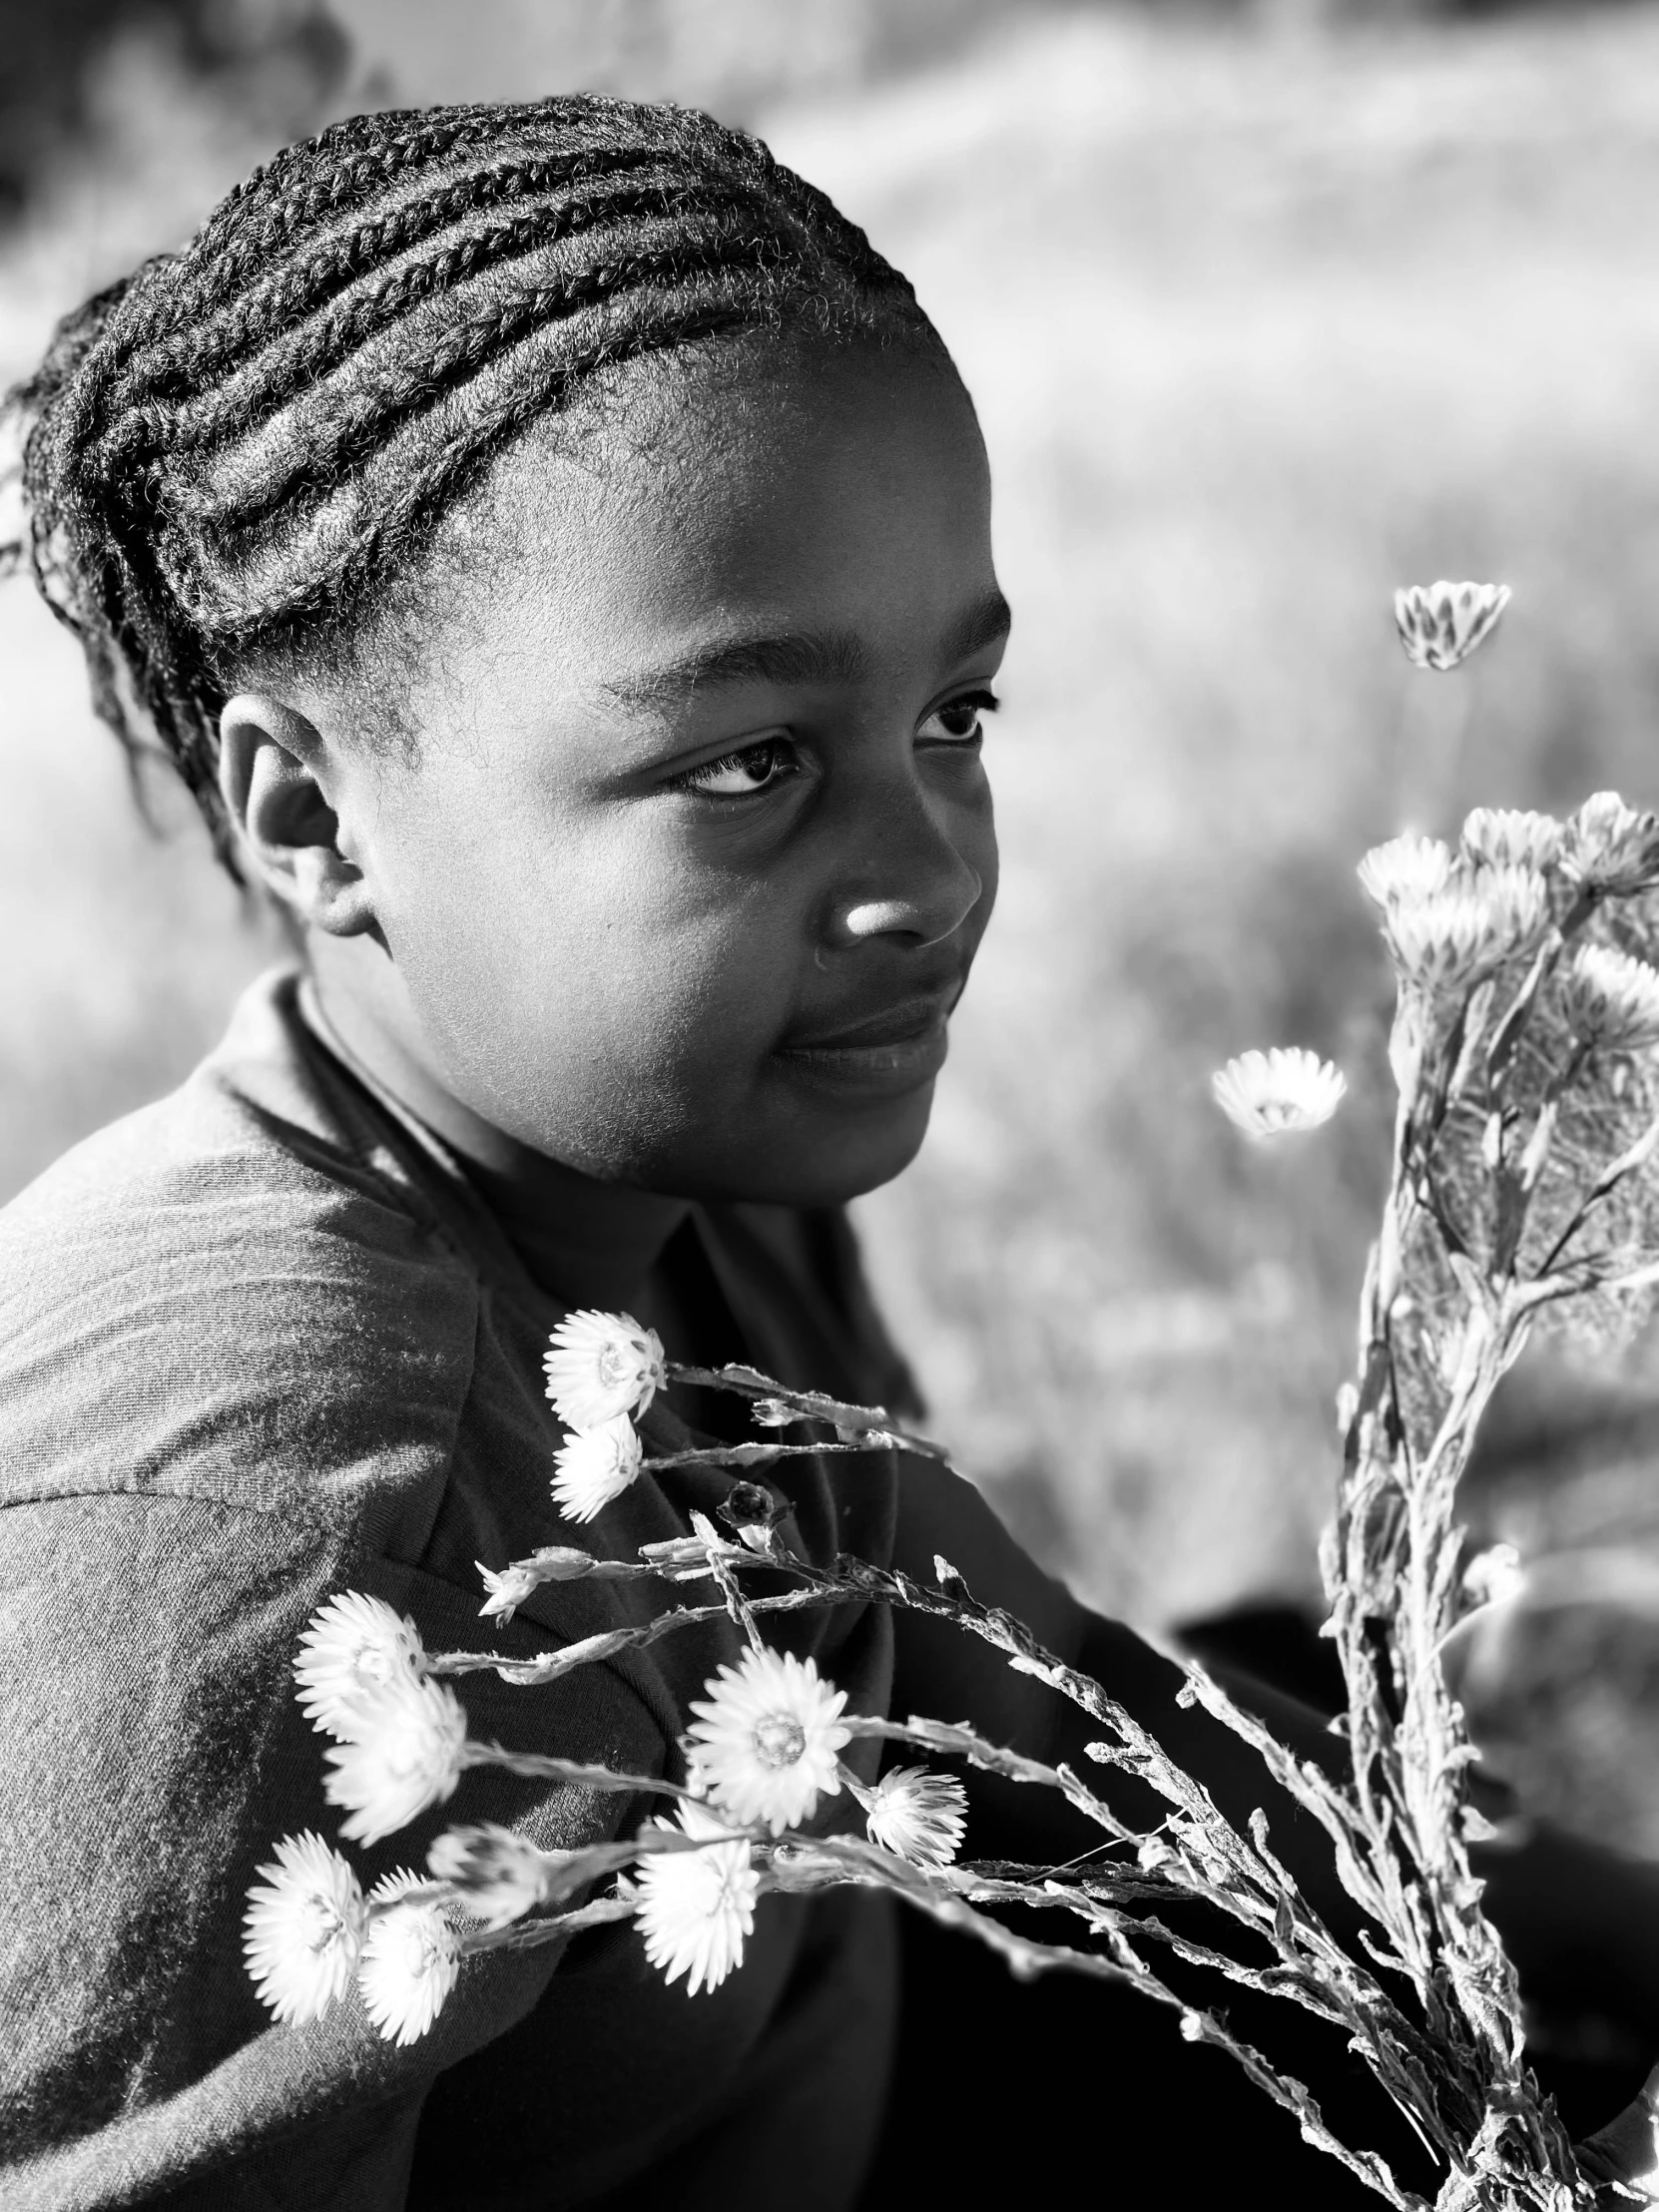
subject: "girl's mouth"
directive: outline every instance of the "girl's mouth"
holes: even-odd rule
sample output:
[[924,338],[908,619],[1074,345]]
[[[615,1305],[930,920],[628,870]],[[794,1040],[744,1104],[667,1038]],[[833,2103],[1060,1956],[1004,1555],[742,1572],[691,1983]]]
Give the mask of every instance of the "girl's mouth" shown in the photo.
[[899,1002],[865,1019],[845,1024],[835,1030],[798,1037],[778,1047],[774,1056],[795,1072],[834,1088],[896,1096],[933,1080],[942,1068],[948,1051],[947,1014],[949,1000],[931,994]]

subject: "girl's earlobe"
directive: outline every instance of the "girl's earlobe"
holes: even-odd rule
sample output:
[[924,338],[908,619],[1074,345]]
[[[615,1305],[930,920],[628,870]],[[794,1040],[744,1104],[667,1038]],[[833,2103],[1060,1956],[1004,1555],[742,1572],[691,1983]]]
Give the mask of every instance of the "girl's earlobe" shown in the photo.
[[267,695],[246,693],[231,699],[221,717],[220,790],[247,867],[306,923],[334,936],[351,936],[374,930],[375,919],[363,870],[344,848],[340,823],[325,786],[327,745],[313,725],[295,710]]

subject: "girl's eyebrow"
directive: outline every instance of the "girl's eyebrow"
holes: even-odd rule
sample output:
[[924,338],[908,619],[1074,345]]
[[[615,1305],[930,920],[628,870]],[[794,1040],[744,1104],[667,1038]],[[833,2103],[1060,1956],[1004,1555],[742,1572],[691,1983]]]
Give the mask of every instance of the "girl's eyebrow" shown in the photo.
[[[830,632],[714,638],[674,661],[607,681],[602,688],[626,707],[661,707],[705,686],[762,681],[780,686],[849,683],[866,673],[869,658],[861,641],[850,632]],[[1002,594],[994,589],[950,622],[941,638],[938,651],[942,665],[952,665],[999,641],[1009,630],[1012,615]]]
[[983,598],[965,610],[948,625],[940,641],[939,658],[942,665],[951,666],[1005,640],[1011,629],[1011,609],[1001,591],[994,586]]

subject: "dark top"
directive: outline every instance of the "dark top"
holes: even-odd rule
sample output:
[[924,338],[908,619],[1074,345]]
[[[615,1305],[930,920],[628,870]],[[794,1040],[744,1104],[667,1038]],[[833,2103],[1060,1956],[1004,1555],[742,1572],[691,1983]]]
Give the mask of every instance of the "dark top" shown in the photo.
[[[274,975],[247,995],[223,1044],[176,1094],[77,1147],[0,1214],[0,2201],[14,2208],[167,2204],[374,2212],[406,2202],[496,2209],[624,2202],[657,2171],[680,2211],[733,2199],[770,2172],[793,2206],[832,2212],[853,2195],[884,2082],[893,1967],[887,1917],[869,1897],[762,1901],[746,1963],[713,1995],[663,1985],[626,1923],[527,1955],[472,1958],[431,2033],[405,2050],[378,2039],[353,1995],[306,2027],[273,2024],[244,1971],[239,1942],[247,1889],[279,1835],[338,1827],[321,1794],[323,1744],[297,1710],[289,1666],[308,1614],[333,1591],[366,1590],[411,1613],[430,1647],[540,1652],[682,1600],[656,1582],[542,1586],[506,1629],[481,1621],[478,1572],[556,1541],[625,1557],[723,1497],[727,1480],[703,1468],[644,1478],[585,1529],[561,1519],[548,1490],[559,1426],[544,1396],[540,1359],[561,1307],[537,1286],[452,1156],[330,1053],[301,1017],[295,977]],[[691,1233],[752,1358],[788,1381],[870,1402],[903,1398],[904,1375],[873,1317],[843,1217],[737,1205],[694,1213]],[[473,1734],[649,1773],[676,1773],[687,1702],[737,1645],[723,1622],[529,1691],[477,1674],[458,1683]],[[362,1881],[423,1861],[431,1836],[456,1820],[507,1819],[550,1847],[633,1833],[646,1802],[470,1772],[449,1804],[354,1860]],[[810,1555],[890,1555],[895,1462],[874,1455],[784,1461],[793,1542]],[[887,1711],[892,1627],[884,1609],[827,1609],[780,1618],[770,1638],[816,1658],[857,1712]],[[660,1401],[642,1424],[650,1450],[688,1440],[673,1406]],[[845,1793],[824,1803],[828,1827],[855,1818]]]

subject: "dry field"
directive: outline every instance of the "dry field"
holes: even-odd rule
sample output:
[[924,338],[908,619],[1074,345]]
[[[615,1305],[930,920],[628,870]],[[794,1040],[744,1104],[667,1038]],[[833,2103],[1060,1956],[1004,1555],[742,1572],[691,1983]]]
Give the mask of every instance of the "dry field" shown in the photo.
[[[1382,1170],[1378,1036],[1385,983],[1351,870],[1364,845],[1407,823],[1444,828],[1471,802],[1567,805],[1604,782],[1655,802],[1659,593],[1659,10],[1631,7],[1504,27],[1329,41],[1224,35],[1128,17],[1025,18],[961,60],[875,91],[843,88],[758,116],[781,154],[833,193],[917,282],[976,392],[999,479],[999,555],[1018,621],[993,748],[1007,857],[1002,911],[961,1017],[929,1147],[912,1175],[862,1208],[880,1284],[947,1433],[1034,1544],[1096,1599],[1157,1624],[1258,1592],[1308,1592],[1362,1248]],[[215,1033],[237,982],[267,955],[185,824],[157,841],[130,814],[121,768],[85,710],[73,654],[19,586],[0,595],[0,1190],[13,1188],[82,1131],[171,1082]],[[132,255],[178,235],[260,148],[138,59],[124,66],[120,155],[60,195],[0,264],[0,368],[23,366],[55,311]],[[1208,1103],[1208,1071],[1233,1049],[1282,1040],[1339,1055],[1356,1083],[1352,1111],[1292,1158],[1248,1156]],[[1506,578],[1516,602],[1468,702],[1405,669],[1386,618],[1392,584],[1444,574]],[[399,82],[405,98],[447,90],[430,38]]]

